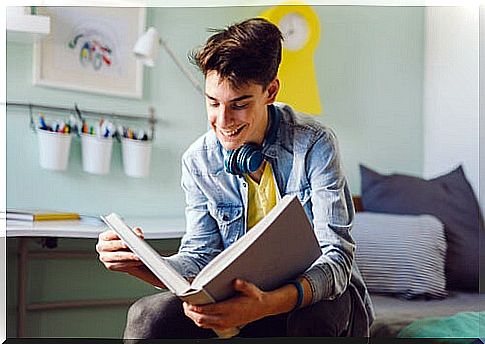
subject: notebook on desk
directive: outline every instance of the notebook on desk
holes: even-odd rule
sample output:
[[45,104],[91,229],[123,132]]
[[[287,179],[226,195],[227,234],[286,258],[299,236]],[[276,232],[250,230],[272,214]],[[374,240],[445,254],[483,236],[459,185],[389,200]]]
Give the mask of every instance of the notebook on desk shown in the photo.
[[78,213],[72,212],[59,211],[42,209],[6,209],[6,220],[28,221],[32,222],[39,221],[44,221],[67,220],[79,220],[80,216]]

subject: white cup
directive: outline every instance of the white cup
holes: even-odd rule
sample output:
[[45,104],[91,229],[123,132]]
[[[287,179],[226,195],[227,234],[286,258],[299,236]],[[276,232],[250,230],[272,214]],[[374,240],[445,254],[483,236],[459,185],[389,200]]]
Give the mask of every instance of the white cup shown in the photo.
[[88,173],[105,175],[109,173],[110,169],[112,152],[113,141],[113,137],[103,138],[88,134],[82,133],[81,136],[82,160],[83,170]]
[[152,141],[147,141],[135,140],[126,138],[122,138],[122,154],[124,171],[126,175],[139,178],[148,176],[150,167],[152,145]]
[[39,158],[40,166],[45,169],[62,171],[67,169],[68,162],[69,158],[70,148],[72,136],[69,134],[54,132],[38,129],[37,132],[39,147]]

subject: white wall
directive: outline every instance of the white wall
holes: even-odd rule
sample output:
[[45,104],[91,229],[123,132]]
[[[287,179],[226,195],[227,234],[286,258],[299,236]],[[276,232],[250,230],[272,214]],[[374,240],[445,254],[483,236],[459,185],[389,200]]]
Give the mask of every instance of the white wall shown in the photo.
[[[482,152],[479,159],[480,173],[480,180],[482,181],[479,185],[479,197],[481,206],[485,211],[485,154],[483,154],[485,151],[485,82],[485,5],[481,5],[480,8],[480,69],[479,73],[480,77],[480,87],[479,104],[480,112],[480,143],[480,149],[478,150]],[[485,265],[484,268],[485,271]]]
[[425,18],[425,46],[423,116],[424,124],[424,154],[423,173],[425,177],[430,178],[447,172],[458,165],[463,164],[466,175],[478,196],[480,171],[479,166],[479,7],[430,7],[426,9]]

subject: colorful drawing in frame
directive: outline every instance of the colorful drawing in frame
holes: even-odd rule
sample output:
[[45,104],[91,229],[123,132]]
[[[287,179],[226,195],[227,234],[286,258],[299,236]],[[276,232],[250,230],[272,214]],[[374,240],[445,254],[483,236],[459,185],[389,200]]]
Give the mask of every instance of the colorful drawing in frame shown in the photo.
[[34,68],[33,83],[37,86],[43,86],[95,93],[134,98],[142,98],[143,74],[143,68],[141,62],[136,60],[132,50],[137,39],[142,33],[145,25],[146,9],[142,8],[88,7],[44,7],[39,9],[39,13],[51,16],[51,34],[45,39],[35,44],[34,51]]
[[95,38],[93,34],[88,32],[84,32],[76,35],[68,44],[69,48],[79,51],[79,62],[85,67],[91,66],[96,70],[100,70],[103,66],[108,68],[112,66],[112,58],[113,50],[110,46],[110,44],[104,44],[102,40]]

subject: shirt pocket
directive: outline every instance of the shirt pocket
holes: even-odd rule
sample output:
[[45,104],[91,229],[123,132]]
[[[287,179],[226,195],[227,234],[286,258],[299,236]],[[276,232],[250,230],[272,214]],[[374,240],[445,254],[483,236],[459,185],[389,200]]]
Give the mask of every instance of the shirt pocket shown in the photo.
[[243,206],[232,205],[220,204],[213,207],[213,216],[217,223],[222,237],[223,241],[224,248],[226,248],[236,241],[239,236],[244,224],[243,217]]

